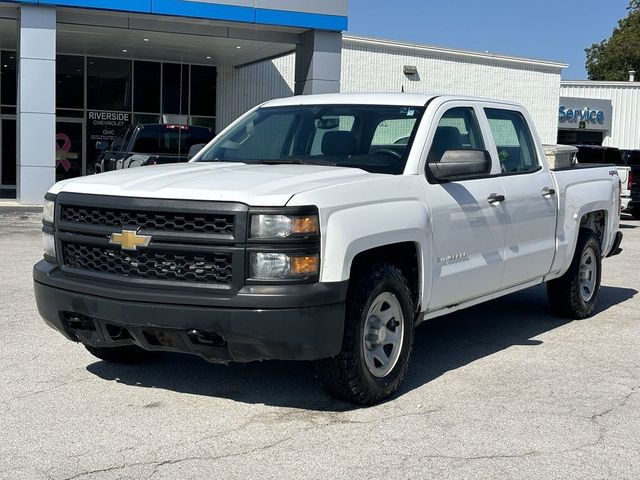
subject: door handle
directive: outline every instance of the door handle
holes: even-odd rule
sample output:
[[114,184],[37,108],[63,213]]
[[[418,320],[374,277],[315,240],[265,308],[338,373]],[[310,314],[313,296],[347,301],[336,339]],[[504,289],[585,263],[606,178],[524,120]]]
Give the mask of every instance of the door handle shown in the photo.
[[542,196],[545,197],[549,197],[555,195],[556,193],[555,189],[548,187],[544,187],[541,192]]
[[505,196],[500,194],[493,193],[492,192],[487,199],[490,204],[497,204],[505,201]]

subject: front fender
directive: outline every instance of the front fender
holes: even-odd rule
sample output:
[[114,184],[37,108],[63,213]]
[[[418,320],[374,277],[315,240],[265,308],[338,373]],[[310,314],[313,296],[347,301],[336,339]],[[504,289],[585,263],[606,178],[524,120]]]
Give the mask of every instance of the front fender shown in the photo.
[[431,236],[431,226],[427,210],[419,201],[404,200],[382,204],[371,204],[355,206],[331,213],[327,219],[323,234],[323,262],[321,276],[322,282],[336,282],[349,280],[352,262],[359,253],[382,246],[404,242],[411,242],[417,244],[420,261],[419,267],[421,282],[422,301],[430,290],[430,275],[424,274],[431,271],[431,261],[429,243]]

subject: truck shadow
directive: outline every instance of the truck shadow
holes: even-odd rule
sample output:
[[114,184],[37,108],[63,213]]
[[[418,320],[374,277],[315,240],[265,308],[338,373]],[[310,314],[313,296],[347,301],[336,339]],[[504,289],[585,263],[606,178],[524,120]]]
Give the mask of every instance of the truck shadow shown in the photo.
[[[86,367],[89,372],[103,379],[137,387],[156,388],[197,395],[230,399],[239,402],[329,412],[346,411],[357,407],[330,398],[320,387],[314,377],[312,365],[305,362],[259,362],[248,364],[214,365],[194,356],[178,354],[165,354],[158,361],[140,366],[128,366],[97,362]],[[445,373],[515,345],[525,345],[534,348],[543,343],[535,337],[569,323],[552,315],[548,308],[545,289],[541,286],[520,292],[459,312],[427,322],[417,329],[413,357],[406,379],[397,395],[402,395],[427,383]],[[638,293],[635,289],[603,286],[600,293],[598,314],[631,298]]]

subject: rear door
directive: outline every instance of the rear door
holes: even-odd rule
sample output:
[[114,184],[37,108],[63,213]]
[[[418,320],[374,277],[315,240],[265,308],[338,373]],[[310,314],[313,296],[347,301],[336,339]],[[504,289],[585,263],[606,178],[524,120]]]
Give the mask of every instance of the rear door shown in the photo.
[[500,177],[505,193],[505,204],[507,217],[506,232],[505,264],[502,287],[506,288],[545,276],[550,270],[556,249],[557,198],[552,177],[547,165],[543,160],[529,125],[530,121],[525,111],[514,107],[495,106],[483,108],[491,133],[491,148],[500,162]]
[[478,119],[479,113],[472,103],[458,102],[447,102],[437,111],[428,141],[429,146],[423,178],[432,214],[433,246],[432,256],[433,272],[430,310],[435,310],[488,294],[499,289],[503,272],[503,260],[505,241],[506,210],[499,200],[505,193],[499,178],[493,178],[492,174],[498,173],[498,165],[494,158],[492,171],[476,178],[456,181],[436,181],[428,173],[428,163],[439,162],[447,150],[473,149],[485,150],[487,145]]

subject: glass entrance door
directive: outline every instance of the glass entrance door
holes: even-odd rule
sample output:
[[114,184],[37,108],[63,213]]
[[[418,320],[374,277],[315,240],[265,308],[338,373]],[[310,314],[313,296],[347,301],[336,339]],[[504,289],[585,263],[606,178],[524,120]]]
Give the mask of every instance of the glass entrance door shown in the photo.
[[82,176],[86,173],[86,169],[84,139],[84,123],[81,119],[65,118],[58,118],[56,124],[56,181]]
[[0,185],[5,195],[10,189],[15,197],[17,151],[16,144],[17,139],[16,134],[16,120],[14,116],[4,116],[0,118]]

